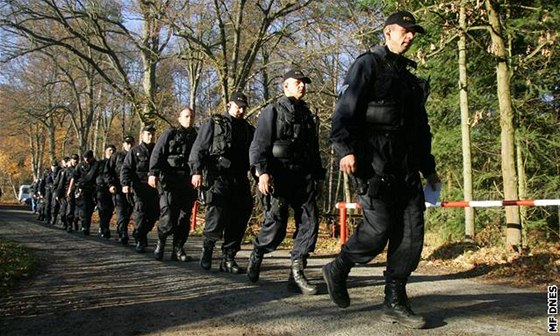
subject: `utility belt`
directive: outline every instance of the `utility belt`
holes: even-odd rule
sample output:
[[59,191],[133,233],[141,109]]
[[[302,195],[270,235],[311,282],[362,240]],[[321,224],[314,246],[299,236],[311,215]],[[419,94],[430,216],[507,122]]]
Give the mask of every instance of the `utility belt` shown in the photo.
[[139,181],[143,183],[148,183],[148,171],[137,171],[136,173],[136,177],[137,175]]
[[385,101],[375,101],[369,102],[366,112],[366,122],[369,129],[376,131],[398,131],[402,130],[404,123],[403,109],[401,105],[391,101]]
[[356,190],[359,195],[367,195],[371,197],[377,197],[384,193],[391,191],[395,193],[402,193],[408,190],[413,190],[414,186],[418,186],[421,182],[419,174],[416,172],[403,175],[399,175],[387,174],[382,176],[380,175],[375,175],[369,179],[357,177],[353,178],[357,190]]
[[172,169],[162,175],[179,176],[190,176],[190,170],[187,168],[189,167],[186,167],[182,169]]
[[77,186],[79,189],[86,190],[93,190],[97,187],[96,186],[95,184],[89,184],[81,182],[78,182]]
[[273,143],[272,149],[272,153],[273,157],[277,159],[282,165],[282,167],[290,170],[297,171],[301,170],[310,166],[309,162],[310,156],[305,154],[302,150],[305,145],[303,144],[298,144],[290,140],[278,140]]
[[167,161],[170,167],[174,169],[180,170],[183,169],[183,170],[188,166],[187,163],[187,159],[183,154],[179,154],[177,155],[170,155],[167,157]]
[[96,186],[96,190],[99,191],[101,191],[108,190],[109,186],[108,184],[97,184]]
[[218,155],[220,156],[211,156],[209,168],[213,172],[220,172],[218,173],[229,171],[230,168],[232,164],[232,161],[228,158],[224,157],[226,156]]

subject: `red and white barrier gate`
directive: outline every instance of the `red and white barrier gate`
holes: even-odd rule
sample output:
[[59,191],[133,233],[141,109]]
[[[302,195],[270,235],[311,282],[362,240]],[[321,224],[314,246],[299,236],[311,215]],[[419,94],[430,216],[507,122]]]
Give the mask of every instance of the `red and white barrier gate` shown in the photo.
[[[434,204],[426,202],[426,207],[441,207],[454,208],[477,207],[492,207],[515,206],[560,206],[560,200],[554,199],[545,199],[543,200],[510,200],[488,201],[445,201]],[[360,205],[357,203],[352,203],[338,202],[335,207],[339,210],[340,234],[340,243],[341,245],[345,243],[347,239],[347,225],[346,221],[347,217],[347,209],[361,209]]]
[[191,219],[190,227],[190,231],[193,232],[196,228],[197,220],[196,216],[197,214],[197,210],[199,205],[199,201],[197,200],[196,200],[193,205]]

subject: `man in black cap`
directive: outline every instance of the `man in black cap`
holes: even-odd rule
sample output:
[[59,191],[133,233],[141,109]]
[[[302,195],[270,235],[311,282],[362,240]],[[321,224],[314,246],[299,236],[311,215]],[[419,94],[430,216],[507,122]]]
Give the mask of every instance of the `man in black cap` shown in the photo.
[[296,228],[293,239],[293,248],[291,252],[291,270],[288,281],[288,289],[307,294],[316,294],[318,288],[309,282],[304,273],[309,254],[314,251],[318,235],[318,211],[316,203],[317,191],[317,183],[324,179],[325,171],[321,162],[318,140],[318,121],[303,99],[306,92],[306,85],[312,81],[298,69],[292,69],[284,75],[282,84],[284,95],[275,102],[269,105],[261,112],[253,141],[250,148],[250,162],[258,179],[258,186],[265,211],[261,230],[253,242],[254,248],[249,260],[248,275],[251,282],[256,282],[259,277],[261,264],[264,254],[274,251],[285,238],[290,205],[294,212]]
[[428,94],[428,83],[411,73],[406,67],[416,67],[414,62],[401,55],[409,49],[416,34],[425,32],[410,12],[397,12],[387,18],[383,31],[386,44],[358,57],[349,70],[339,96],[332,120],[332,129],[330,139],[340,159],[340,170],[354,176],[358,190],[358,202],[362,207],[363,221],[334,260],[323,267],[323,274],[331,298],[339,307],[344,308],[350,304],[346,281],[351,268],[356,264],[366,264],[383,251],[388,242],[387,266],[384,274],[386,280],[383,320],[400,323],[409,328],[422,328],[426,321],[411,310],[405,287],[410,275],[417,267],[423,246],[424,226],[423,214],[425,209],[420,171],[434,189],[439,180],[431,150],[431,135],[425,105]]
[[144,253],[147,245],[147,235],[153,228],[159,216],[159,195],[157,190],[148,184],[148,176],[150,159],[154,146],[155,126],[148,125],[143,128],[141,142],[140,144],[132,148],[127,154],[122,166],[120,178],[122,186],[122,192],[127,195],[132,193],[134,200],[134,207],[133,214],[136,227],[133,233],[133,235],[136,240],[136,252],[140,253]]
[[99,217],[99,233],[102,238],[109,239],[111,235],[110,232],[110,221],[113,215],[114,207],[112,196],[109,189],[109,180],[107,172],[108,168],[108,163],[110,158],[116,150],[116,146],[110,144],[105,147],[105,158],[98,161],[98,174],[96,180],[96,190],[97,188],[96,196],[97,206]]
[[57,196],[60,203],[60,215],[62,224],[62,228],[69,232],[74,230],[78,230],[78,216],[76,216],[76,203],[74,190],[69,191],[70,184],[75,168],[78,164],[79,160],[79,154],[73,154],[66,165],[61,171],[56,191]]
[[44,218],[47,224],[56,225],[56,218],[53,218],[53,210],[58,210],[58,205],[56,205],[55,195],[54,190],[55,190],[54,183],[56,177],[61,168],[55,159],[43,177],[44,185],[44,200],[45,202],[43,210]]
[[68,193],[76,187],[76,205],[79,210],[79,216],[81,224],[81,230],[84,235],[89,235],[90,233],[91,220],[95,207],[95,192],[97,173],[97,163],[92,150],[87,150],[83,155],[83,160],[76,168],[73,172],[73,176],[70,182],[67,193],[67,197],[71,197]]
[[122,192],[122,186],[120,180],[121,169],[124,161],[127,154],[134,145],[135,141],[134,137],[129,135],[123,139],[122,150],[115,152],[110,158],[107,163],[106,176],[107,182],[109,186],[109,191],[112,195],[112,199],[117,217],[117,229],[118,239],[123,245],[127,245],[129,240],[128,229],[130,218],[132,214],[132,199]]
[[66,156],[60,161],[60,165],[57,169],[53,171],[53,176],[54,176],[52,188],[51,214],[51,225],[58,225],[58,218],[61,208],[62,204],[60,199],[58,193],[57,194],[59,184],[62,178],[63,172],[69,163],[70,157]]
[[159,200],[160,212],[158,228],[158,242],[154,252],[156,260],[162,260],[167,237],[173,235],[171,260],[182,261],[188,261],[192,259],[184,252],[184,246],[188,238],[190,220],[193,206],[196,199],[196,193],[190,182],[190,170],[188,164],[188,158],[197,135],[194,125],[194,113],[190,108],[186,108],[179,112],[179,127],[171,127],[164,131],[156,143],[150,161],[150,169],[148,183],[159,190]]
[[223,237],[221,271],[238,274],[245,271],[235,262],[235,257],[240,247],[252,210],[253,205],[248,176],[249,166],[248,150],[254,133],[254,128],[243,118],[248,104],[247,97],[242,93],[238,92],[233,94],[227,106],[228,110],[226,114],[215,114],[203,124],[195,142],[189,158],[192,176],[191,181],[193,186],[201,190],[206,206],[205,238],[200,260],[201,269],[207,270],[211,268],[213,250],[215,243]]

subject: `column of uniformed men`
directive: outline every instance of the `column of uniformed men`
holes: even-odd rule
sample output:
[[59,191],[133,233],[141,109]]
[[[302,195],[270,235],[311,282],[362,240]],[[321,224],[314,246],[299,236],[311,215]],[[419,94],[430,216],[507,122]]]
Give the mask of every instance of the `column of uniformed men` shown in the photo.
[[[109,223],[114,207],[116,211],[118,240],[124,245],[128,244],[128,220],[134,215],[135,228],[133,234],[136,252],[144,253],[147,246],[147,236],[159,219],[157,244],[154,249],[155,260],[164,260],[168,237],[172,237],[170,259],[177,261],[193,260],[183,251],[188,238],[188,225],[192,207],[197,197],[207,206],[203,246],[199,259],[200,269],[211,270],[215,244],[222,239],[220,271],[237,274],[246,273],[251,283],[259,280],[264,255],[275,250],[285,238],[290,206],[293,210],[296,225],[291,253],[291,268],[288,278],[288,289],[309,295],[317,294],[317,286],[309,281],[304,273],[310,254],[314,251],[318,235],[317,184],[326,177],[319,153],[318,120],[303,99],[311,80],[298,69],[291,69],[282,78],[282,96],[262,110],[255,128],[243,119],[249,102],[242,92],[233,93],[224,113],[216,113],[203,122],[198,133],[193,127],[195,114],[188,108],[179,112],[179,126],[167,128],[155,143],[155,128],[149,125],[143,128],[140,143],[134,147],[134,137],[124,138],[122,151],[116,152],[114,146],[107,146],[105,161],[96,161],[91,151],[84,153],[82,162],[77,165],[78,157],[65,158],[62,170],[56,164],[36,183],[35,190],[46,199],[38,215],[50,223],[56,222],[57,213],[61,214],[62,225],[69,231],[76,229],[79,216],[82,232],[88,236],[96,197],[100,215],[100,236],[110,238]],[[353,265],[368,263],[388,245],[388,258],[385,276],[384,320],[411,328],[423,328],[426,320],[412,311],[406,291],[407,280],[418,264],[423,244],[424,226],[424,202],[420,172],[433,188],[439,181],[431,151],[431,137],[425,105],[429,90],[427,82],[415,76],[408,68],[416,64],[403,56],[418,33],[425,33],[410,12],[402,11],[388,16],[383,29],[385,44],[361,55],[350,68],[342,87],[332,119],[331,141],[340,159],[340,169],[355,178],[364,219],[335,259],[323,267],[322,274],[333,302],[343,309],[350,304],[346,281]],[[257,179],[259,197],[264,209],[264,218],[260,230],[254,240],[246,271],[236,260],[253,206],[248,176]]]

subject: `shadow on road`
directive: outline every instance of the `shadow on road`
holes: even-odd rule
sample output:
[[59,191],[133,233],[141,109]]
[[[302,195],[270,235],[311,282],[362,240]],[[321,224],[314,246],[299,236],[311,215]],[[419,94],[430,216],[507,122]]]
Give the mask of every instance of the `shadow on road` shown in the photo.
[[[215,253],[212,270],[208,272],[199,269],[198,262],[182,263],[169,261],[169,250],[163,262],[155,261],[151,252],[155,244],[155,235],[150,238],[150,248],[146,254],[136,254],[133,246],[125,247],[114,241],[75,233],[69,234],[56,227],[37,223],[29,211],[2,207],[0,211],[0,237],[23,244],[40,258],[41,267],[35,276],[25,281],[7,297],[0,299],[0,328],[2,335],[42,334],[47,335],[140,335],[151,334],[204,335],[208,334],[229,335],[370,335],[409,334],[395,326],[382,325],[379,318],[383,299],[383,262],[354,268],[348,282],[353,304],[345,309],[339,309],[330,301],[319,270],[332,256],[311,257],[308,272],[312,281],[320,285],[319,295],[306,297],[286,291],[290,260],[288,251],[279,251],[265,258],[260,281],[253,285],[245,276],[222,273],[217,270],[219,253]],[[467,334],[460,330],[470,330],[467,324],[488,322],[494,328],[491,333],[480,332],[475,334],[503,334],[507,324],[529,324],[525,330],[533,330],[533,320],[542,318],[546,299],[544,294],[516,291],[506,287],[481,285],[465,279],[470,275],[460,273],[442,276],[417,275],[412,278],[409,292],[414,309],[428,318],[430,335]],[[186,246],[188,255],[198,259],[202,244],[202,237],[190,237]],[[246,245],[239,255],[240,264],[245,266],[251,247]]]

